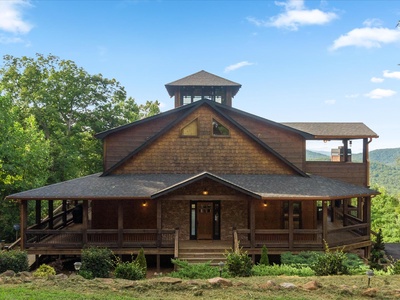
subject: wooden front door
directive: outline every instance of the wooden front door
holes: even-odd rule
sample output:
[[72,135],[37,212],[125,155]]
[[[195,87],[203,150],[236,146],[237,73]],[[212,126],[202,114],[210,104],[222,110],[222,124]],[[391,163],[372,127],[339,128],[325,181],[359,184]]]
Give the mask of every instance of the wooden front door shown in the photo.
[[213,203],[211,202],[198,202],[197,207],[197,239],[213,239]]

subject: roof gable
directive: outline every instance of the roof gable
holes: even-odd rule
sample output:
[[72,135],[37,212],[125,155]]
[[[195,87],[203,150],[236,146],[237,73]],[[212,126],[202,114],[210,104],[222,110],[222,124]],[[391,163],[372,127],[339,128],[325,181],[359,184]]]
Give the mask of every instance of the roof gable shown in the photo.
[[[226,173],[228,169],[233,173],[262,174],[268,173],[275,174],[299,174],[303,176],[308,176],[259,139],[217,108],[214,102],[207,100],[201,100],[194,105],[190,105],[191,109],[132,152],[112,167],[104,172],[104,175],[140,172],[145,173],[196,173],[209,170],[215,172]],[[201,135],[197,138],[185,138],[179,137],[180,129],[195,118],[202,118],[200,131]],[[232,135],[228,138],[212,136],[212,116],[229,127]]]

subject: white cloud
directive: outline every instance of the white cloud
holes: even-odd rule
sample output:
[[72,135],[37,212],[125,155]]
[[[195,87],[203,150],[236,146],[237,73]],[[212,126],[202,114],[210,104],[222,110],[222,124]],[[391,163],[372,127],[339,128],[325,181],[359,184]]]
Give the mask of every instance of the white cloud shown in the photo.
[[365,97],[367,97],[373,99],[380,99],[388,97],[390,97],[396,94],[396,91],[395,91],[388,89],[375,89],[370,92],[366,94],[365,93]]
[[381,83],[385,80],[383,78],[373,77],[370,79],[371,82],[376,83]]
[[324,103],[328,105],[332,105],[336,104],[336,100],[334,99],[331,99],[323,101],[326,102]]
[[282,13],[276,16],[272,17],[267,20],[259,20],[255,18],[251,17],[247,18],[248,21],[258,26],[275,27],[280,28],[284,28],[295,31],[298,30],[299,27],[309,25],[321,25],[326,24],[330,22],[338,17],[335,13],[329,12],[325,12],[321,10],[317,9],[307,9],[304,4],[304,0],[289,0],[286,2],[275,2],[276,5],[285,7],[285,12]]
[[336,50],[340,48],[348,46],[352,46],[370,48],[377,47],[375,48],[380,48],[382,44],[394,43],[400,41],[400,31],[395,29],[391,29],[378,27],[370,28],[372,27],[366,27],[362,28],[357,28],[352,30],[346,34],[341,36],[333,42],[333,44],[330,49],[332,50]]
[[382,21],[379,19],[374,18],[372,19],[368,19],[363,22],[363,25],[367,27],[382,27]]
[[225,68],[224,72],[227,73],[238,69],[246,66],[254,65],[254,63],[251,63],[247,61],[244,61],[237,63],[229,66]]
[[6,1],[0,0],[0,30],[3,31],[12,33],[17,34],[24,34],[29,32],[32,28],[31,24],[25,20],[23,20],[22,13],[23,9],[31,6],[30,0],[10,0]]
[[384,70],[383,72],[383,76],[387,78],[389,78],[400,79],[400,73],[399,71],[391,72],[387,70]]
[[23,43],[23,40],[21,38],[17,37],[9,37],[2,35],[0,35],[0,44],[4,44],[19,43]]

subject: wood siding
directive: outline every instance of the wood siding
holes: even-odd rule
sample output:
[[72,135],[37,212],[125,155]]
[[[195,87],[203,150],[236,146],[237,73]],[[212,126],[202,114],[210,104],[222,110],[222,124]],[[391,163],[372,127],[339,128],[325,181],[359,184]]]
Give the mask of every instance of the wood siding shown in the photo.
[[304,170],[305,150],[305,139],[298,134],[280,128],[272,125],[269,125],[254,118],[248,117],[230,112],[227,113],[235,120],[270,147],[300,169]]
[[329,178],[340,180],[349,183],[361,186],[368,186],[369,184],[367,181],[367,172],[366,163],[352,163],[330,162],[306,162],[306,172],[312,174],[318,175]]
[[[190,115],[147,148],[133,157],[113,173],[119,174],[132,173],[195,173],[206,171],[223,174],[295,174],[293,169],[265,149],[241,131],[228,121],[218,116],[208,107],[203,106]],[[180,129],[198,118],[198,137],[180,137]],[[230,131],[229,136],[212,136],[212,122],[213,118],[223,125]]]

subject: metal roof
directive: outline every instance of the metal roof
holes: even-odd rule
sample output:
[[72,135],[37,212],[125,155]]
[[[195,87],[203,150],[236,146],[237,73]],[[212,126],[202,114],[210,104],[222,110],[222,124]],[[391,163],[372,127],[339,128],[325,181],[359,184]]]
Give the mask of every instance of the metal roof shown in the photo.
[[328,139],[361,138],[378,138],[379,136],[367,126],[363,123],[350,123],[342,122],[338,123],[330,122],[284,122],[283,125],[305,132],[310,134],[314,136],[314,138],[321,139],[325,138]]
[[[295,175],[246,175],[224,174],[216,175],[206,172],[197,174],[131,174],[103,176],[99,173],[15,194],[9,195],[6,199],[34,200],[43,199],[43,200],[64,199],[78,200],[83,199],[100,200],[105,199],[109,200],[150,198],[165,195],[167,190],[171,191],[203,178],[205,173],[211,179],[254,197],[273,200],[324,200],[370,196],[379,193],[368,188],[358,186],[335,180],[313,175],[306,177]],[[209,196],[214,192],[210,191]]]

